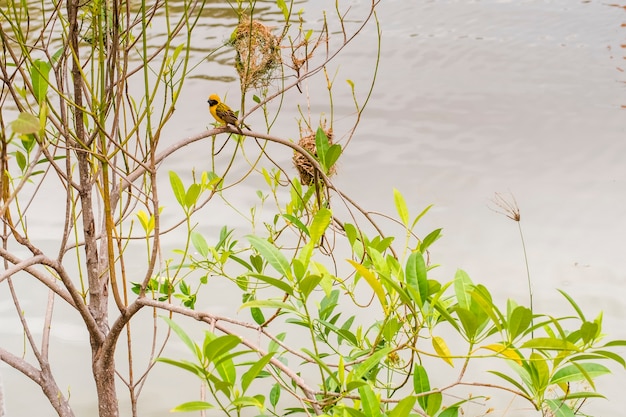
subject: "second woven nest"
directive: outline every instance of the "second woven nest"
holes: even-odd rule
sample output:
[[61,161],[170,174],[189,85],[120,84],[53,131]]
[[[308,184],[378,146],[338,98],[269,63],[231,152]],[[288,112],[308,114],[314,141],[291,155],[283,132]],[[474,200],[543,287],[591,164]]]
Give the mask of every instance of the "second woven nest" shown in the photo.
[[[301,184],[309,186],[314,184],[316,177],[315,168],[311,163],[307,157],[296,151],[294,151],[293,162],[299,174]],[[318,155],[316,147],[316,136],[314,132],[312,132],[308,135],[303,137],[299,140],[298,144],[305,149],[317,159],[318,159]],[[333,145],[333,133],[331,128],[327,130],[324,130],[328,139],[329,145]],[[327,174],[329,177],[335,174],[336,171],[335,166],[332,166],[329,173]]]

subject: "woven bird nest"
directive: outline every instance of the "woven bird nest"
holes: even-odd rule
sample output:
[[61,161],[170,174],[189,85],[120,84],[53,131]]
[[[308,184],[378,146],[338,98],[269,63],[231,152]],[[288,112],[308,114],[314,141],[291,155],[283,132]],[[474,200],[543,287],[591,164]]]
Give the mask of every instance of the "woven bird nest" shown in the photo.
[[[316,176],[315,170],[316,170],[307,157],[296,151],[294,151],[293,162],[299,174],[301,185],[314,185]],[[317,158],[318,158],[316,147],[316,136],[314,132],[310,132],[310,134],[301,138],[298,143],[302,147]],[[329,145],[333,145],[333,134],[332,129],[323,129],[328,139]],[[336,170],[334,164],[327,175],[330,177],[335,174]]]
[[272,34],[271,29],[258,21],[245,18],[239,24],[236,28],[231,37],[230,44],[236,49],[237,53],[235,60],[235,66],[239,74],[243,92],[253,88],[264,88],[270,85],[273,72],[281,64],[280,47],[280,40]]

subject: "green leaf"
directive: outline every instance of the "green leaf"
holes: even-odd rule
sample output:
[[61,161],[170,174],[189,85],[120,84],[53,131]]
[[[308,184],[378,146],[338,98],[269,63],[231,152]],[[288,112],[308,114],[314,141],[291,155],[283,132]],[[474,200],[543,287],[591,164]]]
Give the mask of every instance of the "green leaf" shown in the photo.
[[199,347],[185,332],[185,331],[172,320],[169,318],[164,316],[160,316],[177,335],[191,351],[198,359],[201,359],[201,352]]
[[520,348],[542,349],[553,350],[579,351],[578,350],[577,346],[571,343],[564,340],[560,339],[545,337],[531,339],[524,343]]
[[582,339],[585,344],[588,344],[595,340],[598,335],[599,329],[599,324],[592,322],[586,322],[588,321],[582,323],[580,330],[580,332]]
[[292,286],[288,283],[279,279],[278,279],[264,275],[258,274],[249,274],[249,275],[277,288],[286,293],[293,296],[294,292]]
[[459,407],[455,406],[447,408],[438,415],[438,417],[458,417],[459,415]]
[[292,278],[289,261],[287,259],[278,248],[266,240],[253,235],[248,235],[247,238],[251,244],[261,255],[277,272],[291,280]]
[[391,347],[387,347],[377,351],[371,356],[356,367],[351,371],[349,376],[348,381],[352,381],[359,380],[363,377],[372,369],[376,366],[390,353],[392,349]]
[[209,403],[201,401],[191,401],[193,402],[188,402],[181,404],[174,408],[169,411],[173,412],[188,412],[205,410],[215,407]]
[[471,305],[471,293],[474,287],[472,282],[468,275],[465,271],[458,269],[455,275],[454,282],[454,287],[455,293],[457,300],[459,306],[464,309],[469,310]]
[[342,151],[341,145],[337,144],[332,144],[329,148],[326,154],[326,163],[328,164],[327,169],[331,170],[329,169],[334,165],[341,155]]
[[202,378],[203,378],[205,372],[204,369],[193,363],[186,361],[181,361],[162,357],[158,357],[155,361],[164,363],[181,368],[182,369],[192,373]]
[[580,318],[583,322],[587,321],[582,311],[575,301],[564,291],[559,289],[557,290],[565,297],[575,310]]
[[278,7],[281,11],[286,22],[289,18],[289,9],[286,4],[284,0],[277,0],[277,5]]
[[408,417],[411,412],[417,398],[413,396],[408,396],[399,401],[397,405],[388,413],[388,417]]
[[329,146],[329,142],[327,137],[324,131],[321,127],[318,127],[316,133],[315,137],[316,145],[316,149],[320,164],[328,171],[328,166],[326,161],[326,157],[328,150]]
[[257,307],[251,307],[250,309],[250,313],[252,317],[255,322],[256,323],[260,325],[264,323],[265,323],[266,320],[261,309]]
[[186,195],[184,185],[181,180],[177,173],[173,171],[169,172],[170,183],[176,199],[180,206],[185,208],[185,199]]
[[508,325],[508,330],[510,341],[513,341],[529,327],[532,321],[532,311],[525,307],[521,306],[517,306],[511,314]]
[[26,157],[21,151],[17,150],[16,152],[15,150],[15,155],[16,161],[21,172],[24,173],[27,163],[27,161]]
[[381,416],[380,402],[372,389],[369,385],[361,385],[358,389],[360,395],[361,403],[361,408],[364,414],[368,417],[377,417]]
[[267,354],[262,357],[251,366],[250,369],[243,374],[241,380],[242,388],[242,392],[245,392],[252,382],[259,374],[263,369],[270,361],[274,354],[273,352]]
[[33,62],[33,64],[29,69],[34,96],[37,102],[37,103],[41,103],[45,99],[49,85],[49,73],[52,66],[49,62],[38,59]]
[[321,281],[322,277],[318,275],[308,275],[297,284],[302,295],[303,300],[305,303],[308,297],[313,290]]
[[428,396],[428,406],[426,410],[426,413],[430,416],[434,415],[438,412],[441,407],[442,401],[442,393],[440,392],[435,392],[429,395]]
[[249,397],[247,396],[237,398],[231,402],[232,404],[239,408],[248,407],[255,407],[261,410],[264,408],[263,401],[262,403],[259,399],[260,396]]
[[441,233],[442,229],[440,228],[433,231],[426,236],[422,241],[419,247],[421,252],[426,252],[431,245],[438,239],[441,237]]
[[[430,386],[429,379],[427,373],[425,369],[422,365],[416,364],[414,368],[413,381],[413,386],[415,394],[421,394],[430,391]],[[426,410],[428,406],[428,396],[423,396],[417,396],[417,400],[423,410]]]
[[413,295],[415,300],[421,308],[428,297],[428,282],[426,265],[422,253],[417,251],[410,254],[409,258],[407,259],[406,270],[406,280],[409,290],[409,294]]
[[34,134],[40,132],[40,123],[38,117],[26,112],[22,112],[18,115],[17,119],[12,122],[11,125],[12,130],[17,134]]
[[478,321],[474,313],[467,309],[459,307],[455,307],[453,310],[457,315],[468,339],[473,341],[477,331],[478,327]]
[[290,304],[277,300],[252,300],[241,305],[239,309],[251,308],[255,307],[260,308],[268,308],[281,309],[287,311],[293,311],[297,312],[297,310]]
[[240,344],[241,340],[238,336],[232,335],[224,335],[212,339],[213,335],[207,331],[207,335],[203,349],[205,358],[211,363]]
[[554,417],[575,417],[576,414],[574,412],[564,401],[560,400],[546,399],[545,401],[550,408]]
[[433,206],[432,204],[428,206],[419,214],[416,217],[413,222],[410,229],[413,229],[415,226],[419,221]]
[[193,207],[196,203],[201,191],[201,188],[199,184],[195,183],[191,184],[185,195],[185,206],[189,208]]
[[409,218],[409,213],[406,202],[403,196],[400,191],[394,188],[393,190],[395,207],[398,213],[400,219],[403,225],[408,228]]
[[326,208],[322,208],[317,211],[309,228],[310,235],[311,241],[318,242],[325,232],[329,225],[332,217],[332,212]]
[[605,366],[595,363],[578,363],[566,366],[558,370],[552,377],[550,381],[551,384],[555,384],[585,380],[589,377],[593,378],[610,373],[610,370]]
[[497,371],[487,371],[505,380],[516,387],[517,388],[522,392],[527,395],[529,395],[529,394],[525,387],[517,381],[511,377],[507,375]]
[[290,214],[282,214],[283,218],[284,218],[290,223],[296,226],[304,235],[309,236],[310,236],[309,230],[308,230],[306,225],[297,217]]
[[269,398],[270,404],[275,408],[280,398],[281,391],[281,387],[277,382],[276,385],[275,383],[270,391]]
[[192,230],[191,235],[191,240],[194,247],[203,258],[207,258],[209,252],[209,248],[207,243],[205,239],[202,234],[199,233]]

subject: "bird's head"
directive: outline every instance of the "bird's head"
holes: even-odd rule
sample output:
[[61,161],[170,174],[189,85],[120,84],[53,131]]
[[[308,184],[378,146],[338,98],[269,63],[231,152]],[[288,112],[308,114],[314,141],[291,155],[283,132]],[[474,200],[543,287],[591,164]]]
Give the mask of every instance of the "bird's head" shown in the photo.
[[220,103],[220,99],[218,95],[216,94],[211,94],[209,97],[208,102],[210,105],[211,106],[218,105],[216,104]]

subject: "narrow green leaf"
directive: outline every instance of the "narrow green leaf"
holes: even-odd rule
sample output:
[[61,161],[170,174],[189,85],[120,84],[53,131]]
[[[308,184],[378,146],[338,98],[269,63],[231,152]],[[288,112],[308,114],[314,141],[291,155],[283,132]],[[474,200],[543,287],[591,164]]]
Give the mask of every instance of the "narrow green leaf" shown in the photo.
[[476,316],[471,311],[464,308],[457,307],[452,310],[457,314],[457,315],[468,339],[473,340],[476,334],[478,327],[478,322]]
[[174,408],[169,411],[173,412],[188,412],[205,410],[215,407],[209,403],[201,401],[191,401],[193,402],[188,402],[181,404]]
[[464,309],[469,310],[471,305],[471,292],[474,286],[468,274],[465,271],[458,269],[455,275],[454,282],[454,287],[455,293],[457,300],[459,306]]
[[612,340],[614,341],[607,342],[603,347],[623,346],[626,346],[626,340]]
[[290,223],[296,226],[304,235],[309,236],[311,236],[307,227],[300,219],[295,216],[286,213],[281,215],[284,218]]
[[34,96],[37,102],[37,103],[41,103],[45,99],[49,85],[49,73],[52,65],[48,62],[40,59],[36,59],[33,64],[29,69]]
[[560,400],[546,399],[545,401],[550,408],[554,417],[575,417],[575,413],[565,402]]
[[598,350],[593,352],[595,354],[600,356],[604,358],[610,359],[618,363],[623,367],[626,368],[626,360],[620,355],[616,353],[609,351],[602,350]]
[[186,195],[184,185],[181,180],[177,173],[173,171],[169,172],[170,183],[174,194],[177,201],[182,207],[186,207],[185,204],[185,197]]
[[278,248],[266,240],[253,235],[248,235],[247,238],[250,243],[273,268],[280,274],[291,280],[292,278],[289,261],[287,259]]
[[27,164],[27,160],[25,156],[21,151],[17,150],[16,152],[15,150],[15,155],[16,161],[21,172],[23,173],[25,170]]
[[559,289],[557,290],[565,297],[575,310],[580,318],[583,322],[587,321],[582,311],[575,301],[564,291]]
[[364,414],[368,417],[378,417],[382,415],[380,407],[380,403],[376,395],[370,386],[371,385],[362,385],[358,389],[360,395],[361,403],[361,408]]
[[398,402],[398,404],[388,413],[388,417],[408,417],[411,412],[414,405],[416,401],[416,396],[407,396]]
[[[578,363],[566,366],[560,369],[554,374],[550,380],[550,384],[555,384],[568,382],[581,381],[587,379],[587,376],[593,378],[610,373],[610,370],[605,366],[595,363]],[[581,372],[584,370],[585,373]]]
[[487,371],[503,379],[508,382],[514,386],[522,392],[527,395],[529,395],[529,394],[525,387],[517,381],[511,377],[507,375],[497,371]]
[[277,0],[277,5],[278,7],[281,11],[286,22],[289,18],[289,9],[286,4],[285,1],[286,0]]
[[422,307],[428,296],[428,282],[426,265],[422,253],[418,251],[411,253],[407,260],[405,275],[406,282],[409,289],[409,294],[413,295],[419,306]]
[[571,343],[564,340],[554,338],[544,337],[532,339],[524,343],[520,348],[542,349],[553,350],[557,350],[578,351],[577,346]]
[[270,361],[274,354],[273,352],[267,354],[262,357],[251,366],[242,376],[241,381],[242,387],[242,391],[245,392],[252,382],[259,374],[263,369]]
[[241,305],[240,310],[242,309],[255,307],[260,308],[268,308],[281,309],[287,311],[297,311],[292,305],[278,300],[252,300]]
[[[414,368],[413,381],[413,386],[415,394],[419,394],[430,391],[430,386],[429,379],[427,373],[425,369],[422,365],[416,364]],[[418,396],[417,400],[423,410],[426,410],[428,406],[428,396]]]
[[414,220],[410,228],[412,230],[419,221],[433,206],[432,204],[428,206],[419,214],[418,215]]
[[165,316],[160,316],[177,335],[191,351],[198,359],[201,359],[201,351],[198,345],[187,335],[183,329],[172,320]]
[[274,408],[277,405],[280,398],[281,390],[281,386],[277,383],[273,385],[271,391],[270,389],[269,399],[270,403]]
[[395,207],[398,213],[400,219],[403,225],[408,228],[409,218],[409,213],[406,202],[403,196],[400,191],[394,188],[393,190]]
[[292,286],[288,282],[261,274],[249,274],[249,276],[254,277],[268,284],[273,286],[290,295],[293,295],[294,293]]
[[510,341],[513,341],[529,327],[532,321],[532,311],[525,307],[521,306],[517,306],[511,314],[510,319],[508,325],[508,330]]
[[195,231],[191,231],[191,240],[194,247],[203,258],[207,258],[209,252],[209,248],[207,243],[203,235]]
[[204,369],[193,363],[186,361],[181,361],[162,357],[158,357],[155,361],[168,364],[182,369],[192,373],[203,379]]
[[433,231],[426,236],[422,241],[420,245],[420,250],[422,253],[426,252],[431,245],[437,240],[441,237],[441,233],[442,229],[440,228]]
[[306,348],[302,348],[302,352],[303,352],[316,362],[320,367],[322,369],[326,372],[337,386],[342,385],[337,377],[336,372],[332,371],[322,359],[317,355]]
[[318,156],[320,164],[327,170],[328,166],[326,161],[326,157],[329,146],[329,142],[327,137],[324,131],[321,127],[318,127],[315,135],[317,156]]
[[329,148],[326,155],[326,163],[328,164],[327,169],[331,169],[341,155],[342,151],[342,146],[338,144],[334,144],[329,147]]
[[387,347],[377,351],[371,356],[352,370],[349,376],[348,381],[360,380],[363,377],[372,369],[376,366],[390,353],[392,349],[391,347]]
[[233,400],[232,403],[234,405],[241,408],[246,407],[255,407],[261,410],[264,408],[264,404],[259,399],[263,397],[257,396],[252,397],[246,396],[242,396],[244,397],[239,397]]

